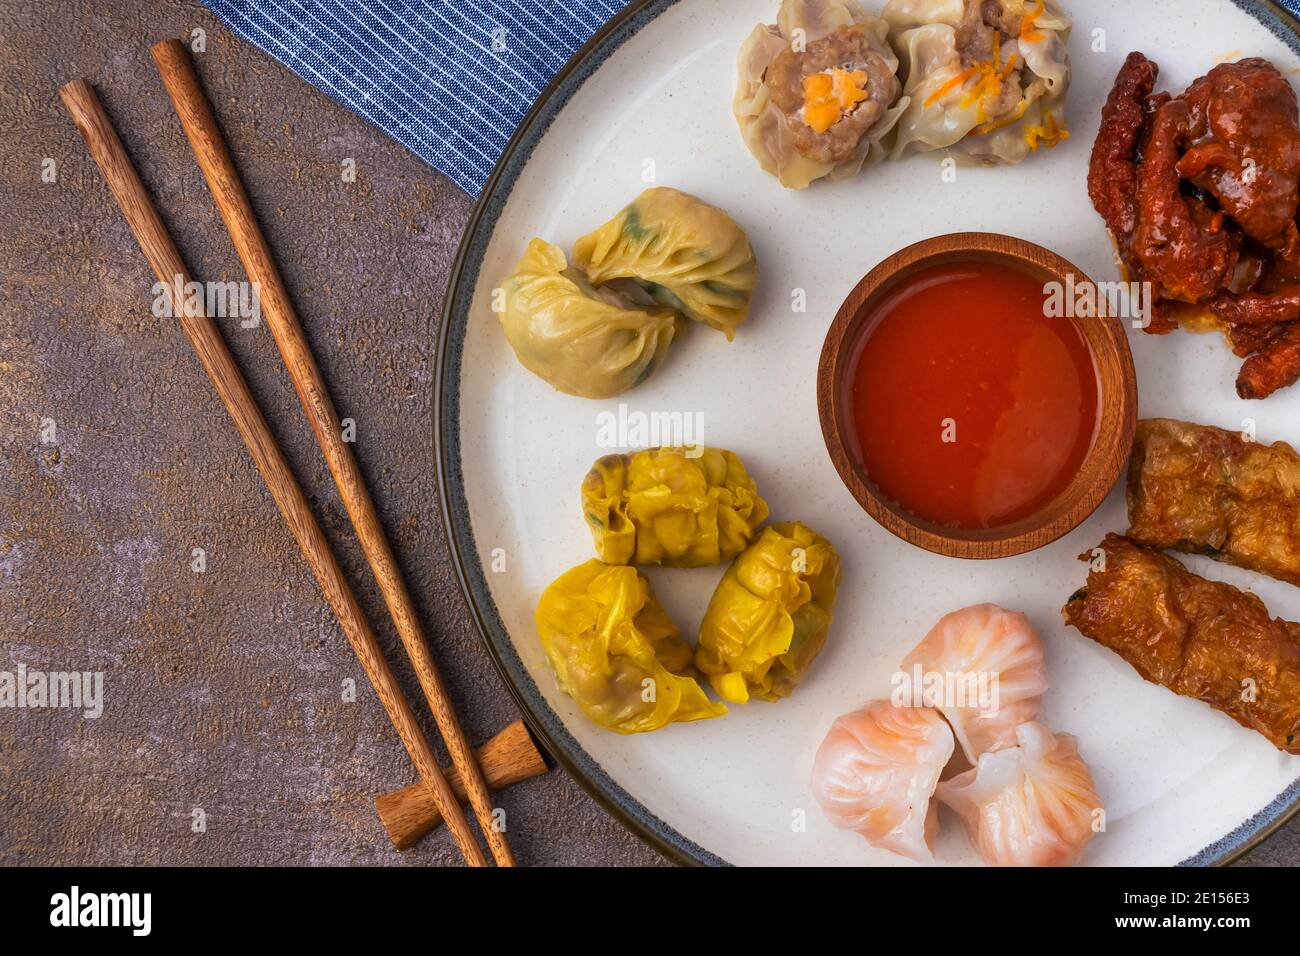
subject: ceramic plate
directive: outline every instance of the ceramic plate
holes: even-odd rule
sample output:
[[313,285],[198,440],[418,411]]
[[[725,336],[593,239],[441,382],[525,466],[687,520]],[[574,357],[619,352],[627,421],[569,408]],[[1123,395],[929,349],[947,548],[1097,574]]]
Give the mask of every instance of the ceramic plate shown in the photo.
[[[1300,800],[1300,762],[1205,705],[1144,682],[1121,658],[1062,625],[1060,607],[1087,577],[1076,556],[1127,525],[1122,491],[1117,488],[1084,526],[1048,547],[1014,559],[974,563],[930,555],[891,536],[861,511],[837,476],[823,444],[815,401],[815,374],[823,338],[838,306],[861,276],[888,254],[919,239],[960,230],[1004,232],[1050,247],[1098,279],[1116,279],[1110,241],[1085,192],[1086,167],[1102,104],[1125,54],[1139,48],[1161,64],[1161,88],[1178,90],[1222,60],[1263,55],[1293,76],[1300,74],[1297,38],[1275,7],[1225,0],[1064,0],[1074,19],[1068,141],[1011,169],[962,168],[950,183],[933,156],[880,165],[854,179],[788,192],[762,171],[743,145],[730,110],[738,47],[755,24],[774,20],[777,0],[634,3],[585,48],[538,103],[501,161],[464,239],[443,322],[435,407],[444,507],[459,573],[482,635],[535,730],[585,786],[636,830],[679,859],[708,863],[894,865],[907,862],[829,825],[814,804],[807,784],[814,752],[834,717],[888,693],[897,663],[943,613],[985,600],[1026,612],[1045,639],[1051,683],[1041,720],[1076,735],[1108,808],[1108,829],[1090,844],[1084,862],[1098,865],[1220,862],[1263,836]],[[739,452],[779,520],[802,520],[832,538],[844,560],[843,578],[830,643],[792,699],[733,707],[729,716],[626,738],[595,727],[556,687],[532,623],[538,594],[560,573],[594,555],[578,501],[579,484],[594,458],[611,450],[603,440],[600,415],[681,411],[703,424],[703,442]],[[752,238],[762,275],[751,319],[731,343],[705,327],[694,328],[655,375],[619,400],[593,402],[559,394],[517,364],[491,307],[491,295],[535,235],[569,249],[575,239],[606,220],[652,182],[689,191],[731,212]],[[1218,336],[1181,334],[1156,339],[1130,330],[1143,416],[1169,416],[1236,429],[1253,418],[1260,438],[1300,444],[1300,386],[1255,404],[1237,400],[1233,385],[1238,364]],[[670,615],[691,635],[724,568],[647,571]],[[1300,588],[1194,557],[1192,570],[1255,591],[1277,616],[1300,621]],[[955,817],[945,815],[936,855],[948,864],[978,863]],[[806,291],[806,313],[791,310],[796,288]]]

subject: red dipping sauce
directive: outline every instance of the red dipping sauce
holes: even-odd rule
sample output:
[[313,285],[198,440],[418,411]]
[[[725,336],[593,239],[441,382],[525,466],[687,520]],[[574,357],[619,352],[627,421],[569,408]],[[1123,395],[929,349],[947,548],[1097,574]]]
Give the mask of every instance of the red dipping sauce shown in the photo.
[[860,464],[881,493],[918,518],[955,528],[997,528],[1030,516],[1049,504],[1078,473],[1091,447],[1099,418],[1098,379],[1090,347],[1071,318],[1046,318],[1044,279],[1009,265],[972,259],[927,267],[902,280],[880,300],[866,320],[853,354],[848,410]]

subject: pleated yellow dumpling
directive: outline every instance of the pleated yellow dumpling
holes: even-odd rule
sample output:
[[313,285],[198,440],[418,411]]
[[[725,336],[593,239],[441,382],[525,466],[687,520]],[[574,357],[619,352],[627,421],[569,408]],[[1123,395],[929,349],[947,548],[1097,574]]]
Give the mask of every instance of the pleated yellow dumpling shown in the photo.
[[695,662],[698,669],[707,675],[715,691],[729,702],[744,703],[751,697],[774,701],[790,695],[827,641],[840,574],[840,560],[831,542],[803,524],[794,522],[770,525],[735,560],[717,586],[700,627]]
[[768,516],[768,507],[737,455],[722,449],[665,447],[602,457],[595,462],[582,485],[583,512],[600,558],[608,563],[692,567],[716,565],[739,554],[751,541],[757,528]]
[[691,650],[654,595],[648,580],[631,566],[609,566],[593,559],[568,571],[544,590],[534,615],[541,643],[555,672],[560,689],[573,698],[588,718],[602,727],[623,734],[655,731],[671,723],[706,719],[726,714],[726,706],[710,701],[691,673]]

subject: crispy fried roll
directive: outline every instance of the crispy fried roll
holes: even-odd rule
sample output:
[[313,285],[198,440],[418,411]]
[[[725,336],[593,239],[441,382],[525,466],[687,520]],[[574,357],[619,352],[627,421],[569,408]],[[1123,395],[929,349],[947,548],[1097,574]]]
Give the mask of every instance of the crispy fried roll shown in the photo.
[[[1255,596],[1224,583],[1199,578],[1173,558],[1112,533],[1103,540],[1104,567],[1092,566],[1086,587],[1075,593],[1062,610],[1067,624],[1122,656],[1147,680],[1205,702],[1268,738],[1278,749],[1300,755],[1300,625],[1272,618],[1264,604]],[[1095,561],[1089,552],[1080,559]]]
[[1139,421],[1128,476],[1129,537],[1145,545],[1202,554],[1300,586],[1300,456],[1286,443],[1267,445],[1245,441],[1240,434],[1217,428],[1167,419],[1150,419]]

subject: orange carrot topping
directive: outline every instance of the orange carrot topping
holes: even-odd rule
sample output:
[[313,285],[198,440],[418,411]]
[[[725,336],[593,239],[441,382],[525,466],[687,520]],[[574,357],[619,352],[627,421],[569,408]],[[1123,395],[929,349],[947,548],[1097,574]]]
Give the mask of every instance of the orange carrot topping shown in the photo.
[[1031,150],[1036,150],[1041,146],[1052,148],[1062,141],[1069,138],[1070,134],[1068,129],[1058,124],[1056,119],[1050,110],[1044,110],[1042,125],[1027,128],[1024,133],[1025,140]]
[[867,73],[862,70],[850,71],[832,67],[831,70],[803,77],[804,104],[803,113],[804,122],[817,133],[823,133],[869,96],[864,87],[868,78]]
[[937,101],[953,89],[961,86],[976,73],[976,67],[972,66],[962,71],[945,82],[924,101],[923,105],[928,107]]
[[1020,32],[1020,39],[1029,42],[1034,42],[1042,39],[1044,34],[1036,28],[1036,23],[1045,11],[1045,0],[1038,0],[1037,8],[1023,17]]

